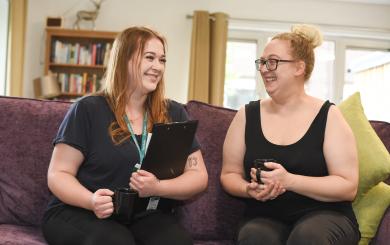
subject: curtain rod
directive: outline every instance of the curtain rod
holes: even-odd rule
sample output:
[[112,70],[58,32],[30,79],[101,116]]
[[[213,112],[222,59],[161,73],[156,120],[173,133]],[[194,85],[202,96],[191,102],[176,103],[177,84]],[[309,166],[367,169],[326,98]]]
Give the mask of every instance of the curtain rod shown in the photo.
[[[310,23],[298,21],[294,21],[272,20],[258,19],[231,17],[227,16],[227,19],[233,21],[237,21],[259,23],[259,22],[271,24],[282,24],[286,25],[301,24],[310,24],[325,28],[336,29],[342,28],[343,29],[349,29],[355,31],[360,31],[379,32],[383,32],[390,33],[390,29],[386,28],[382,28],[362,27],[350,25],[337,25],[322,23]],[[188,19],[192,19],[194,15],[190,14],[187,14],[186,17]],[[214,21],[216,17],[210,16],[209,18]]]
[[[210,20],[215,21],[216,19],[213,15],[212,17],[212,13],[209,17]],[[186,17],[188,19],[193,19],[193,15],[187,14]],[[229,17],[228,18],[229,20]]]

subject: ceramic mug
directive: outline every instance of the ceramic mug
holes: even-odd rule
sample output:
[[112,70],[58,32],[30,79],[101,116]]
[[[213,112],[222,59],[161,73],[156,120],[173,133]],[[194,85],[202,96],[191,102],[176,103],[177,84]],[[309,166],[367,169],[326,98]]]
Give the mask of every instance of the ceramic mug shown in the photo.
[[273,170],[268,168],[263,164],[266,162],[276,162],[276,160],[274,159],[267,159],[263,158],[265,159],[255,159],[253,162],[253,166],[256,170],[256,177],[257,181],[259,184],[263,184],[262,180],[261,182],[260,173],[262,171],[269,171]]
[[138,197],[138,192],[129,188],[119,188],[115,189],[114,194],[112,197],[114,206],[114,217],[118,220],[123,223],[130,223],[133,217],[133,213]]

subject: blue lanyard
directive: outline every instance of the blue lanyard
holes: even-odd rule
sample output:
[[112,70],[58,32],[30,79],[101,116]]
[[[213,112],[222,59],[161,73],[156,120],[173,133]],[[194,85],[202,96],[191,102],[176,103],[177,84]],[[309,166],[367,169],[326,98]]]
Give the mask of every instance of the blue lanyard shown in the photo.
[[125,119],[128,128],[131,134],[131,136],[137,148],[139,153],[140,161],[139,165],[137,165],[134,167],[138,169],[140,168],[146,152],[146,148],[147,130],[147,112],[145,112],[143,123],[142,133],[142,137],[141,148],[139,145],[137,140],[133,129],[127,116],[126,114],[124,117],[124,121]]

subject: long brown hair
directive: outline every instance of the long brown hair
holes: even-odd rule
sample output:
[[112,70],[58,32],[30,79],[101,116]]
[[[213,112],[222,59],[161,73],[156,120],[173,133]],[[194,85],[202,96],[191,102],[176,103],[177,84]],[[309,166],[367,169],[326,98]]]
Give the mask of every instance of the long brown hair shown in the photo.
[[[129,97],[130,83],[134,83],[141,82],[141,75],[140,70],[142,57],[146,43],[153,38],[160,40],[163,45],[165,54],[166,48],[166,43],[165,38],[156,32],[146,27],[130,27],[120,33],[114,41],[106,71],[103,80],[103,90],[99,93],[106,97],[106,99],[115,116],[115,120],[110,125],[108,130],[114,144],[120,144],[126,140],[131,136],[124,119],[126,105]],[[148,94],[145,107],[148,114],[148,131],[150,131],[153,124],[159,122],[168,122],[167,107],[167,102],[164,96],[164,79],[162,77],[154,91]],[[131,70],[128,72],[128,62],[133,59]]]
[[297,60],[301,60],[305,62],[305,73],[304,78],[306,82],[309,79],[313,70],[315,62],[315,56],[314,49],[322,44],[322,35],[318,29],[315,26],[304,24],[293,25],[291,32],[282,33],[278,34],[272,38],[272,40],[276,39],[290,41],[292,53],[293,58]]

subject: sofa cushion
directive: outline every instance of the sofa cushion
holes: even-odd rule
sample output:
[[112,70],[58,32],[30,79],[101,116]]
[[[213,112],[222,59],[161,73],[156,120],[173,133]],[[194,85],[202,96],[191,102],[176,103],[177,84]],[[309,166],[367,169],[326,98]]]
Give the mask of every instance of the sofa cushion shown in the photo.
[[[385,146],[388,151],[390,152],[390,123],[388,122],[382,121],[370,120],[370,123],[381,140]],[[383,181],[387,184],[390,185],[390,174],[387,179],[387,180]]]
[[210,240],[233,239],[235,235],[236,226],[243,212],[244,204],[239,199],[229,196],[222,188],[220,182],[220,174],[222,166],[222,150],[225,136],[236,111],[195,101],[189,101],[186,108],[191,119],[198,119],[199,123],[196,137],[200,143],[204,159],[209,177],[207,190],[196,198],[186,201],[186,205],[179,209],[182,223],[192,234],[195,240]]
[[1,237],[0,243],[2,244],[13,245],[45,245],[47,244],[43,237],[40,227],[25,226],[15,225],[10,225],[0,224],[0,239]]
[[373,128],[382,141],[388,151],[390,152],[390,129],[389,131],[390,123],[388,122],[380,121],[370,120],[370,123]]
[[7,97],[0,97],[0,140],[1,144],[0,151],[1,160],[0,169],[0,224],[40,225],[43,213],[47,205],[49,194],[46,175],[48,166],[53,148],[52,141],[65,114],[70,104],[65,102],[45,101],[38,100]]
[[[359,244],[368,244],[375,234],[383,215],[389,206],[390,198],[384,198],[383,195],[389,195],[389,187],[383,183],[377,186],[378,183],[387,179],[390,173],[390,156],[388,151],[371,126],[365,115],[361,102],[359,93],[355,93],[339,105],[340,109],[351,128],[354,134],[357,144],[359,163],[359,186],[357,195],[353,203],[354,211],[357,217],[362,238]],[[378,132],[380,132],[383,140],[387,140],[385,133],[380,131],[379,125],[376,125]],[[375,126],[375,121],[371,123]],[[382,127],[384,131],[385,126]]]
[[357,144],[359,163],[359,183],[358,192],[355,201],[356,202],[371,188],[380,182],[386,180],[390,173],[390,155],[379,137],[371,126],[364,113],[360,98],[360,94],[357,92],[351,96],[339,105],[340,109],[351,128],[354,134]]
[[390,241],[390,206],[389,206],[386,211],[382,218],[381,222],[375,236],[371,242],[370,244],[373,245],[388,245],[388,241]]

